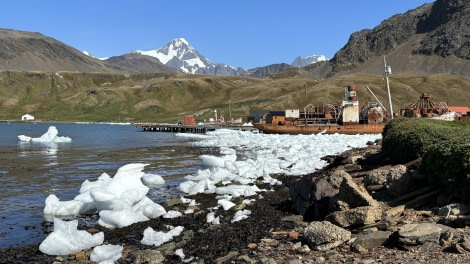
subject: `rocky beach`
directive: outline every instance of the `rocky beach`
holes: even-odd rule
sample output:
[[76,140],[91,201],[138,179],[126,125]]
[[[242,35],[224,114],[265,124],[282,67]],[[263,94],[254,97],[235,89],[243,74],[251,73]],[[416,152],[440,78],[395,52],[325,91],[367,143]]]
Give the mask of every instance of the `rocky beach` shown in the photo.
[[[171,219],[159,218],[116,229],[107,229],[97,225],[89,226],[82,224],[78,227],[91,233],[104,232],[105,244],[123,245],[122,257],[115,263],[334,263],[470,263],[470,229],[468,225],[470,208],[456,199],[449,193],[428,184],[427,177],[418,170],[420,159],[403,164],[391,164],[390,159],[380,152],[380,141],[365,148],[353,149],[336,156],[323,157],[330,165],[312,174],[299,177],[273,174],[283,185],[270,186],[260,183],[257,187],[268,189],[251,204],[245,204],[242,197],[231,200],[237,205],[228,210],[219,209],[220,224],[216,225],[207,222],[208,209],[218,205],[214,194],[198,194],[190,198],[197,201],[197,205],[189,205],[176,198],[161,204],[168,210],[184,211],[190,209],[195,213]],[[7,248],[0,250],[0,263],[90,263],[91,249],[64,256],[52,256],[40,253],[38,243],[21,247]],[[184,226],[184,231],[170,242],[157,246],[141,245],[144,230],[149,227],[158,230],[164,230],[166,226]],[[252,213],[245,219],[232,223],[233,212],[246,208]],[[44,232],[52,232],[51,222],[44,222]]]

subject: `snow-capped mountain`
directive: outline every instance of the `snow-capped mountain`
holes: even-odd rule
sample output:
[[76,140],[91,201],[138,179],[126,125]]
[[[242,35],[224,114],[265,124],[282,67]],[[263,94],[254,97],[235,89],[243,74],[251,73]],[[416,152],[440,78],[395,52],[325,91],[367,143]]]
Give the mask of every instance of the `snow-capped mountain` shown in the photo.
[[[249,72],[240,67],[235,67],[224,64],[217,64],[213,63],[208,59],[202,55],[195,49],[191,46],[187,40],[183,38],[178,38],[171,41],[161,48],[147,51],[137,50],[131,52],[158,58],[165,65],[182,72],[186,73],[195,74],[218,75],[230,76],[245,75],[249,75]],[[300,67],[322,60],[327,60],[325,56],[321,55],[321,56],[314,55],[303,59],[298,56],[291,66]],[[302,66],[296,66],[301,64],[306,64]]]
[[313,55],[305,58],[301,58],[299,55],[290,65],[294,67],[301,68],[314,63],[321,61],[326,61],[329,59],[322,55]]
[[168,66],[178,70],[186,73],[190,73],[194,74],[201,68],[207,68],[216,66],[212,62],[203,56],[196,50],[183,38],[174,39],[164,46],[158,49],[154,50],[147,51],[135,50],[131,53],[137,53],[154,57],[158,58],[162,63]]

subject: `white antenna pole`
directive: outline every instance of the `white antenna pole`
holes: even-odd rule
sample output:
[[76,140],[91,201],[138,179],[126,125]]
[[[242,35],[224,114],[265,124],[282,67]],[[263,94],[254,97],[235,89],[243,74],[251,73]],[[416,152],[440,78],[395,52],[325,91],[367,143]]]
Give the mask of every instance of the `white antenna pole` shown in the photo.
[[388,75],[391,74],[391,68],[388,66],[387,68],[385,57],[384,55],[384,68],[385,66],[384,74],[386,82],[386,87],[388,95],[389,103],[391,117],[393,120],[394,111],[393,113],[392,102],[390,92],[389,82]]
[[376,96],[368,86],[369,85],[365,85],[365,86],[368,90],[373,96],[382,108],[385,109],[385,108],[378,98]]

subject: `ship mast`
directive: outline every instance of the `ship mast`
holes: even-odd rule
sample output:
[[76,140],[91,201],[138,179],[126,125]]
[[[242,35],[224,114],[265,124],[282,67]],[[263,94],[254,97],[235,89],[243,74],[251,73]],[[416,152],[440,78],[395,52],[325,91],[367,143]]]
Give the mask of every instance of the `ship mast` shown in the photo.
[[391,116],[391,119],[393,119],[393,113],[392,102],[390,92],[389,82],[388,75],[391,74],[391,67],[386,65],[385,55],[384,58],[384,75],[386,82],[386,87],[388,96],[390,112]]

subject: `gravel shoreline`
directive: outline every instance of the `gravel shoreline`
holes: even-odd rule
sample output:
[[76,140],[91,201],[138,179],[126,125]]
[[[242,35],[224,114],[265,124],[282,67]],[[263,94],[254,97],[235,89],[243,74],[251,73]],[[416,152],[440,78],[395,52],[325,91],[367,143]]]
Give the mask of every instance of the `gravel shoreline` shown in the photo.
[[[279,186],[259,185],[259,187],[270,191],[260,193],[262,197],[257,197],[255,202],[245,206],[251,213],[248,218],[231,224],[235,211],[243,208],[242,197],[232,200],[238,207],[225,211],[221,208],[216,212],[221,218],[221,225],[213,225],[205,221],[208,209],[218,205],[214,194],[199,194],[192,197],[199,204],[192,208],[195,213],[171,219],[158,218],[117,229],[107,229],[97,226],[81,228],[91,233],[104,232],[105,244],[124,245],[123,256],[115,263],[287,263],[291,264],[304,263],[470,263],[470,254],[463,252],[458,253],[450,247],[431,243],[406,247],[391,243],[384,246],[366,249],[357,249],[347,242],[327,251],[317,251],[310,248],[302,232],[310,224],[293,211],[289,185],[300,177],[280,175],[272,175],[283,183]],[[48,256],[39,251],[39,244],[0,249],[0,263],[90,263],[89,256],[92,250],[86,250],[66,256]],[[378,154],[378,146],[370,146],[366,148],[352,150],[334,157],[325,157],[332,164],[314,174],[319,177],[325,177],[338,168],[344,169],[344,165],[337,161],[370,152],[377,154],[368,157],[367,163],[362,163],[360,169],[371,169],[387,164],[387,159]],[[140,241],[146,228],[151,227],[155,230],[166,230],[167,225],[184,227],[183,233],[169,242],[159,247],[142,245]],[[422,208],[412,208],[401,214],[399,221],[404,223],[437,221],[435,215],[423,213]],[[179,203],[176,198],[162,205],[167,209],[183,211],[188,209],[186,204]],[[470,229],[465,224],[456,229],[464,236],[470,237]],[[374,228],[359,230],[350,230],[354,233],[375,232]],[[182,249],[185,257],[175,254],[175,249]],[[351,170],[359,167],[351,166]]]

